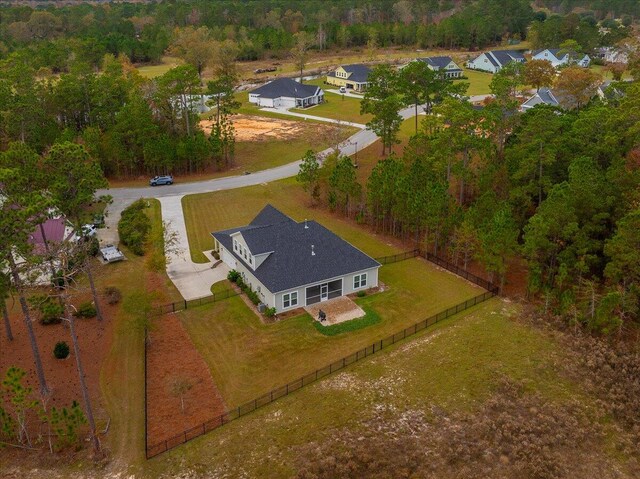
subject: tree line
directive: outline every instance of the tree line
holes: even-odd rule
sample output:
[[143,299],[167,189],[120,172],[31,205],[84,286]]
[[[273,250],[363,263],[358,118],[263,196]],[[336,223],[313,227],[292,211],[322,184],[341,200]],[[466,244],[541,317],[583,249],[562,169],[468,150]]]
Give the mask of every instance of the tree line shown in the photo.
[[[527,0],[511,0],[506,6],[502,0],[482,0],[455,2],[432,0],[422,2],[384,0],[329,2],[314,0],[295,1],[287,0],[251,1],[220,0],[215,2],[192,0],[184,2],[86,4],[41,8],[7,5],[0,7],[0,59],[21,61],[37,71],[54,73],[67,72],[74,61],[80,61],[97,69],[106,53],[115,56],[125,55],[133,62],[159,62],[172,43],[176,33],[187,28],[204,28],[213,40],[234,42],[239,60],[253,60],[270,57],[284,58],[295,44],[295,34],[304,32],[313,38],[316,49],[406,46],[478,49],[511,39],[527,38],[529,25],[536,43],[554,46],[569,38],[575,38],[586,48],[615,40],[633,19],[637,9],[622,2],[614,11],[626,13],[625,26],[606,18],[610,10],[595,7],[580,14],[546,16],[545,12],[534,12]],[[606,33],[599,32],[596,24],[604,18]]]
[[[528,265],[527,295],[541,300],[546,313],[553,313],[597,331],[613,333],[638,324],[640,308],[640,212],[637,201],[640,184],[640,134],[637,128],[637,112],[640,106],[639,84],[617,84],[619,94],[602,101],[592,93],[564,109],[540,105],[520,115],[515,91],[522,80],[518,65],[495,74],[490,87],[496,98],[481,109],[475,108],[461,95],[446,93],[446,85],[400,155],[389,151],[397,136],[390,135],[383,156],[364,183],[358,181],[357,166],[351,158],[334,155],[322,161],[311,151],[305,156],[298,179],[313,201],[372,225],[376,230],[402,238],[466,267],[473,260],[481,264],[495,282],[504,286],[510,266],[520,257]],[[372,91],[380,91],[391,74],[381,67],[372,75],[375,83],[382,76],[381,85],[372,85]],[[393,116],[387,123],[397,129],[400,121]],[[386,102],[384,95],[377,92],[375,102]],[[562,75],[577,73],[568,68]]]
[[[103,58],[98,72],[82,61],[74,62],[68,71],[56,77],[40,77],[33,69],[19,61],[7,61],[0,70],[0,139],[4,150],[13,141],[21,141],[38,153],[44,153],[54,144],[66,141],[80,143],[99,163],[107,176],[129,176],[141,174],[195,172],[206,169],[227,167],[232,163],[235,138],[229,115],[237,105],[232,92],[236,81],[232,70],[220,71],[208,85],[202,85],[196,68],[188,64],[176,67],[152,80],[144,79],[125,57],[116,58],[108,54]],[[215,120],[212,134],[207,137],[199,125],[198,107],[206,101],[201,95],[208,93],[214,100]]]

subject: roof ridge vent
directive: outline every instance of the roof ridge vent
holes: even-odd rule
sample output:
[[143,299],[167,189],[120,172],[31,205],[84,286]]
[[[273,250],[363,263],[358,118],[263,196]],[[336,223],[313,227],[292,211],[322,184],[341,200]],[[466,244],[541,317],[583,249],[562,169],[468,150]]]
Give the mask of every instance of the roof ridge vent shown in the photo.
[[311,245],[311,255],[314,256],[315,256],[314,245]]

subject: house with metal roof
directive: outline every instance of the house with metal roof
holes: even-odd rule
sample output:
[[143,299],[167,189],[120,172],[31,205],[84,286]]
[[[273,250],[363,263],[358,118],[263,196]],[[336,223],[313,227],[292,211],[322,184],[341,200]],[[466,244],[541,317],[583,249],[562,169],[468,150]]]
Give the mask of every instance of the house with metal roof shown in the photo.
[[266,205],[248,225],[211,233],[222,261],[230,268],[239,272],[243,280],[259,297],[266,306],[275,308],[277,313],[325,301],[377,286],[379,263],[317,222],[309,221],[297,222],[270,205]]
[[558,67],[571,64],[575,64],[580,66],[586,68],[590,65],[591,61],[590,57],[585,54],[579,54],[559,49],[541,49],[532,51],[532,59],[549,61],[554,67]]
[[467,68],[494,73],[500,71],[503,67],[512,62],[524,63],[527,61],[521,52],[513,50],[494,50],[483,53],[474,59],[467,62]]
[[289,78],[279,78],[257,88],[253,90],[249,93],[249,102],[257,105],[261,107],[280,108],[303,108],[322,103],[324,100],[324,93],[322,89],[316,86],[303,84]]
[[432,57],[427,57],[417,58],[411,61],[421,61],[427,64],[430,69],[434,71],[443,72],[444,76],[451,79],[463,76],[463,71],[453,60],[450,56],[434,56]]
[[334,86],[341,87],[358,92],[362,92],[366,90],[368,86],[368,79],[371,69],[365,65],[361,64],[340,65],[335,71],[329,73],[326,79],[326,83]]

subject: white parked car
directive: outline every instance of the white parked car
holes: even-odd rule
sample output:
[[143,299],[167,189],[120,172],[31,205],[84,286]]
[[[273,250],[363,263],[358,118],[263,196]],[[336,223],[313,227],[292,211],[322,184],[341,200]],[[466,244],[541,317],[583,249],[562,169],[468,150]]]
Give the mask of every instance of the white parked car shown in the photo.
[[80,241],[81,239],[85,239],[95,237],[97,233],[97,229],[95,225],[91,224],[86,224],[81,227],[81,232],[76,232],[73,238],[74,241]]

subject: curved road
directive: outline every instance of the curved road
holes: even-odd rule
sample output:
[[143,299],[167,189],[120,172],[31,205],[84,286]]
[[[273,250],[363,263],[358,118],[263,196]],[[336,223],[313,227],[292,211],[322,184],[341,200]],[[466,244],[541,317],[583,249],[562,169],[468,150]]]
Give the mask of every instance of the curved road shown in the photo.
[[[210,285],[226,277],[227,268],[223,263],[212,269],[212,263],[194,263],[191,259],[181,200],[185,195],[218,191],[257,185],[295,176],[298,172],[301,160],[284,165],[246,175],[231,176],[196,182],[180,183],[168,186],[153,187],[116,188],[98,191],[97,195],[110,195],[114,201],[107,207],[105,221],[106,228],[98,230],[101,244],[118,244],[117,226],[122,210],[138,198],[155,198],[160,201],[163,221],[168,222],[170,229],[177,235],[180,251],[170,255],[167,270],[168,275],[185,299],[189,300],[210,295]],[[350,156],[374,143],[378,138],[371,130],[362,129],[337,146],[342,155]],[[408,107],[399,112],[403,119],[414,117],[415,107]],[[334,152],[333,147],[320,152],[321,157]],[[307,114],[307,118],[320,119]],[[337,120],[324,119],[329,123]],[[291,116],[306,116],[297,113]]]

